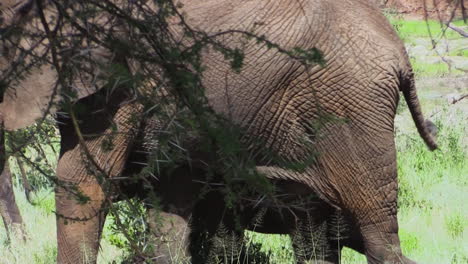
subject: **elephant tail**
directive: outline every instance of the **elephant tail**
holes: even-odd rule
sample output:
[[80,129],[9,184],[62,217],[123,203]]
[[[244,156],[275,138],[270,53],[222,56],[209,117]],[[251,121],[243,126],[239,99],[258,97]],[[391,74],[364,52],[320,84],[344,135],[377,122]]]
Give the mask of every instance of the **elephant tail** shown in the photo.
[[411,72],[411,76],[402,82],[401,90],[407,103],[409,109],[418,131],[420,135],[430,150],[434,150],[438,148],[435,138],[437,131],[436,126],[429,120],[425,120],[423,116],[420,104],[417,96],[414,78]]

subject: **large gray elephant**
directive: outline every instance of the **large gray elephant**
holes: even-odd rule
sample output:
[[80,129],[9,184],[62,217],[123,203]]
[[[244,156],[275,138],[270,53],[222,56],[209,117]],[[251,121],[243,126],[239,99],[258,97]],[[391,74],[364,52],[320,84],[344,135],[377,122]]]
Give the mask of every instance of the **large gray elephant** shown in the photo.
[[[404,96],[419,132],[431,150],[436,149],[436,144],[421,113],[410,63],[403,44],[384,16],[369,1],[315,1],[277,2],[263,1],[244,2],[234,5],[221,1],[206,2],[192,1],[183,2],[186,23],[195,29],[203,30],[209,35],[219,34],[219,41],[230,47],[243,50],[246,55],[242,71],[238,73],[232,71],[221,53],[207,49],[204,55],[205,69],[202,80],[210,106],[218,113],[243,128],[251,145],[253,140],[265,142],[263,146],[285,160],[306,162],[307,157],[316,155],[314,161],[302,171],[289,170],[273,162],[258,162],[258,171],[273,178],[291,179],[305,184],[329,204],[342,209],[358,229],[369,263],[411,263],[401,253],[398,235],[397,208],[397,177],[394,136],[394,120],[400,90]],[[297,47],[304,49],[317,48],[323,52],[326,66],[307,67],[275,49],[257,45],[255,40],[244,40],[242,32],[252,32],[271,40],[288,50]]]
[[[242,131],[242,141],[255,159],[256,171],[268,178],[300,185],[305,188],[294,187],[292,191],[314,193],[319,197],[324,207],[341,210],[349,222],[353,233],[350,245],[365,254],[369,263],[413,263],[402,255],[398,234],[397,209],[397,176],[394,137],[394,119],[401,90],[421,136],[431,150],[437,147],[421,112],[410,63],[402,43],[386,19],[373,4],[366,0],[342,1],[309,0],[292,2],[278,1],[244,1],[235,4],[229,1],[193,1],[184,1],[177,7],[184,18],[169,20],[169,32],[176,43],[189,42],[180,27],[187,25],[195,32],[201,32],[213,42],[202,50],[201,63],[204,69],[201,80],[209,108]],[[139,136],[138,131],[145,130],[143,118],[144,108],[127,86],[110,93],[104,89],[97,92],[89,90],[90,81],[81,79],[76,84],[80,101],[68,109],[70,116],[60,115],[61,151],[57,174],[60,183],[56,189],[58,252],[58,263],[72,263],[82,259],[82,249],[86,248],[92,257],[97,254],[101,228],[105,218],[111,188],[105,183],[124,173]],[[51,67],[47,65],[34,69],[42,78],[22,80],[2,107],[6,127],[16,127],[29,123],[42,115],[48,104],[57,76],[53,74],[43,74]],[[199,147],[200,138],[195,137],[183,146],[190,155],[190,164],[181,164],[204,172],[211,161],[210,154]],[[143,69],[130,64],[121,50],[94,50],[90,47],[92,55],[119,63],[134,72]],[[26,7],[20,9],[16,23],[44,30],[44,22],[57,16],[35,18],[25,14]],[[233,70],[229,61],[216,43],[245,54],[241,69]],[[315,48],[322,52],[325,65],[304,64],[296,55]],[[176,88],[180,83],[171,74],[181,65],[163,64],[154,74],[166,74],[171,85]],[[306,164],[301,170],[288,168],[285,162]],[[28,49],[35,42],[17,40],[16,44]],[[69,190],[79,190],[80,197],[90,197],[85,202],[72,195]],[[156,49],[143,40],[140,46],[149,51]],[[266,151],[278,159],[257,155]],[[113,148],[102,151],[101,147],[110,142]],[[48,38],[37,40],[39,44],[51,40],[49,31]],[[81,104],[88,106],[88,111],[79,112]],[[21,104],[37,108],[24,111]],[[38,91],[31,92],[32,87],[47,87]],[[54,67],[60,67],[53,53]],[[36,100],[37,104],[28,103],[28,99]],[[2,61],[2,69],[9,63]],[[34,5],[35,1],[29,1],[27,5]],[[89,159],[83,163],[83,155]],[[96,173],[107,177],[95,177]],[[195,215],[199,212],[195,205]]]

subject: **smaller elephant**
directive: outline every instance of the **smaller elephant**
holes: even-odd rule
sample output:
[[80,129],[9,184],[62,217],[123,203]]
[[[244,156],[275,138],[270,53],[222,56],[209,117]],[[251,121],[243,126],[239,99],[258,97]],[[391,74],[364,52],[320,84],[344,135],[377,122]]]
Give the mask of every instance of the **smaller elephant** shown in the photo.
[[[196,204],[191,221],[190,248],[193,263],[209,263],[214,252],[219,252],[219,244],[224,245],[213,238],[219,238],[218,232],[228,235],[227,239],[234,238],[242,239],[244,229],[267,234],[288,234],[292,240],[297,263],[304,263],[310,260],[326,263],[339,263],[339,257],[342,247],[345,245],[361,252],[363,251],[362,241],[354,241],[358,238],[352,234],[352,227],[349,223],[349,219],[340,219],[343,229],[339,230],[333,228],[333,217],[338,216],[339,212],[316,198],[309,198],[292,193],[285,193],[280,191],[274,195],[292,196],[286,201],[282,201],[283,207],[273,201],[263,201],[258,204],[254,201],[240,203],[241,205],[234,208],[228,208],[224,202],[221,192],[212,192],[206,195],[205,199]],[[342,237],[337,236],[340,231]],[[220,250],[227,250],[222,246]]]
[[[320,260],[324,263],[339,263],[340,251],[344,245],[362,253],[365,249],[361,237],[349,218],[336,209],[328,205],[310,193],[306,186],[292,181],[272,180],[277,188],[276,196],[284,197],[281,202],[268,199],[258,202],[254,199],[240,199],[233,208],[226,205],[223,189],[211,188],[209,192],[204,191],[207,178],[204,171],[187,167],[180,168],[159,174],[152,191],[159,198],[160,212],[151,208],[149,223],[155,238],[154,255],[158,257],[158,263],[175,263],[181,256],[191,256],[191,263],[209,263],[224,253],[225,248],[220,248],[221,244],[236,246],[237,253],[242,255],[241,249],[243,245],[244,229],[267,234],[287,234],[291,236],[296,257],[298,263],[303,263],[308,260]],[[122,191],[133,189],[123,185]],[[142,189],[133,193],[143,194]],[[237,259],[248,259],[238,255]],[[145,195],[139,197],[146,199]]]
[[[283,197],[279,200],[267,198],[258,203],[260,193],[249,197],[241,197],[229,207],[225,200],[226,192],[221,175],[209,177],[202,165],[193,160],[191,166],[186,165],[162,167],[152,173],[155,177],[140,175],[140,180],[120,180],[117,187],[118,199],[137,197],[146,203],[148,211],[148,222],[153,238],[153,254],[159,263],[177,263],[183,259],[191,258],[191,263],[206,263],[219,256],[219,233],[223,233],[226,240],[238,239],[235,244],[240,252],[244,241],[244,229],[267,234],[286,234],[291,236],[295,254],[299,264],[309,260],[322,260],[326,263],[339,263],[340,251],[344,245],[362,253],[364,249],[363,242],[350,218],[317,197],[306,185],[293,181],[274,178],[269,180],[276,190],[272,197]],[[145,118],[125,165],[122,178],[127,178],[131,175],[141,174],[149,160],[149,153],[158,149],[158,145],[153,140],[159,137],[157,131],[160,125],[157,119]],[[156,196],[158,209],[151,207]],[[62,124],[67,123],[63,119]]]

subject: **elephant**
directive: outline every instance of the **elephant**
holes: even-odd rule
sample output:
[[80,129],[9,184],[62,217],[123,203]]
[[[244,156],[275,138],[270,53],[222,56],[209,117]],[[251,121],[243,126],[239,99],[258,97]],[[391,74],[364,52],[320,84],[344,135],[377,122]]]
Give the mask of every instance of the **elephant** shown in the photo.
[[[302,1],[291,3],[261,1],[245,2],[234,6],[222,1],[204,2],[182,1],[185,23],[212,36],[219,36],[220,41],[230,47],[243,50],[246,55],[240,73],[233,72],[221,53],[207,49],[203,55],[205,68],[202,81],[210,107],[233,123],[245,129],[247,145],[254,145],[253,140],[264,142],[263,146],[285,160],[302,162],[317,153],[314,162],[301,171],[286,169],[279,164],[257,161],[257,170],[271,178],[291,179],[306,185],[327,203],[342,210],[357,228],[362,239],[362,247],[369,263],[413,263],[401,254],[398,235],[397,208],[397,175],[394,136],[394,119],[401,90],[421,136],[432,151],[437,146],[420,109],[410,63],[403,44],[384,16],[369,1]],[[242,39],[242,32],[252,32],[273,40],[281,47],[293,49],[298,46],[304,49],[317,48],[322,51],[326,66],[315,65],[309,68],[304,66],[277,50],[259,47],[254,40]],[[318,132],[315,126],[323,121]],[[230,32],[224,36],[218,32]]]
[[[183,0],[175,7],[176,16],[168,20],[169,33],[176,43],[190,43],[181,27],[186,25],[195,32],[201,32],[212,40],[211,45],[201,50],[201,62],[204,70],[200,80],[209,108],[242,131],[242,141],[254,158],[256,172],[271,180],[302,186],[291,188],[296,195],[305,189],[307,193],[317,195],[320,201],[319,215],[327,218],[327,210],[340,210],[351,227],[352,233],[349,245],[366,255],[368,263],[415,263],[402,255],[398,233],[397,208],[397,192],[398,188],[394,136],[394,120],[401,90],[419,133],[431,151],[437,148],[434,137],[430,132],[430,123],[424,119],[417,96],[413,72],[403,44],[389,23],[370,0],[313,0],[289,2],[281,1],[243,1],[235,4],[222,0],[205,1]],[[127,165],[141,130],[145,130],[144,107],[135,97],[130,88],[125,86],[110,93],[105,89],[90,91],[87,80],[78,83],[78,102],[58,117],[61,136],[61,151],[57,169],[57,177],[60,183],[56,188],[58,255],[58,263],[72,263],[82,259],[82,246],[91,250],[91,256],[96,255],[107,206],[112,188],[107,185],[128,169]],[[20,94],[30,86],[47,87],[28,95],[40,94],[32,99],[49,101],[58,75],[43,73],[48,69],[39,67],[36,72],[42,77],[31,83],[23,82],[2,108],[6,128],[20,126],[32,122],[50,108],[47,103],[36,103],[37,108],[22,114],[17,105],[26,102],[28,93]],[[197,144],[201,139],[196,137],[183,144],[189,156],[190,164],[181,164],[203,173],[211,162],[210,155]],[[111,58],[131,71],[139,72],[120,51],[91,50],[92,55],[106,59]],[[216,43],[245,54],[241,69],[232,69],[232,62],[216,47]],[[162,64],[154,74],[167,74],[170,88],[182,85],[173,74],[180,65]],[[217,217],[209,218],[203,201],[188,209],[202,220],[194,219],[195,227],[206,219],[216,221]],[[299,59],[310,50],[319,50],[324,63],[306,65]],[[77,200],[69,192],[78,189],[81,196],[91,198],[85,202]],[[303,169],[291,169],[282,161],[305,164]],[[154,47],[143,41],[138,43],[149,51],[154,51]],[[102,152],[100,147],[109,142],[114,147]],[[279,159],[271,159],[263,155],[265,149]],[[21,8],[18,17],[32,18],[24,15],[27,8]],[[80,113],[80,104],[89,108],[85,113]],[[191,237],[194,241],[201,236],[192,231]],[[212,233],[212,224],[207,224],[208,233]],[[96,172],[107,177],[95,177]],[[30,0],[25,6],[34,6]],[[39,25],[45,21],[33,20]],[[183,190],[184,185],[174,184]],[[336,257],[329,262],[339,262]],[[83,155],[89,159],[83,163]],[[215,197],[206,201],[220,200]]]

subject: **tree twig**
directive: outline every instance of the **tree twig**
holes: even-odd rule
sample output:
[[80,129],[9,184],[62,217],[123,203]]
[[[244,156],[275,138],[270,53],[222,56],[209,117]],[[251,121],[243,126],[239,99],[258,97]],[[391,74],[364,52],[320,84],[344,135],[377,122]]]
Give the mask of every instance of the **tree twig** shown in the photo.
[[462,36],[466,38],[468,38],[468,32],[466,32],[462,29],[458,27],[457,27],[452,23],[446,23],[446,26],[454,31],[458,33]]
[[30,194],[32,190],[31,186],[27,178],[26,169],[25,171],[24,164],[18,154],[14,155],[15,158],[18,166],[20,170],[20,173],[27,201],[31,204],[33,204],[32,200],[31,199]]
[[454,99],[451,103],[451,104],[455,104],[466,98],[468,98],[468,94],[462,94],[464,95],[459,96],[461,97],[455,98]]

